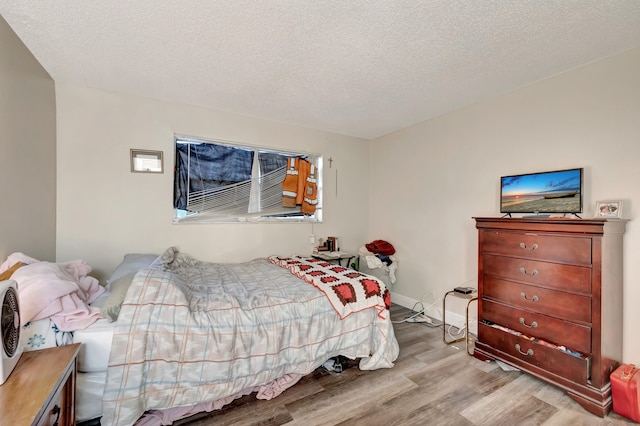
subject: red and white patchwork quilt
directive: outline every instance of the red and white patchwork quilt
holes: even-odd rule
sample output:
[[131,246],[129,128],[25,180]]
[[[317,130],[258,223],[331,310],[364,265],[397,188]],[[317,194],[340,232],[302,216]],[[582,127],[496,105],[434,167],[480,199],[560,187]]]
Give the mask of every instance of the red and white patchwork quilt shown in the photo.
[[375,277],[316,258],[299,256],[285,257],[272,256],[268,258],[269,262],[290,270],[294,275],[315,286],[325,294],[342,320],[354,312],[358,312],[365,309],[374,308],[378,310],[378,317],[385,319],[389,317],[390,293],[383,282]]

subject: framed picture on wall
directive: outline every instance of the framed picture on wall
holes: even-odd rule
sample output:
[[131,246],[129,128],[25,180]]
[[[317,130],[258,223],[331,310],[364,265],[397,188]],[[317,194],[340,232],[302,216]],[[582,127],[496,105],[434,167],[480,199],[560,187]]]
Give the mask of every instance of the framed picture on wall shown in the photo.
[[135,149],[130,149],[131,163],[131,172],[148,173],[163,173],[163,151],[155,151]]
[[611,200],[609,201],[597,201],[596,204],[595,216],[599,218],[621,218],[622,214],[622,201],[616,200]]

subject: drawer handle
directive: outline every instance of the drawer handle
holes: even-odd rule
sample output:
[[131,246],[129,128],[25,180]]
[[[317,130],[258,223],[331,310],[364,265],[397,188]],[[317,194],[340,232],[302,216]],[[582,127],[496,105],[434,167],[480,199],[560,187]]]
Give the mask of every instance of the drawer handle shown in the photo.
[[536,321],[534,321],[529,325],[525,323],[525,319],[521,317],[520,319],[519,317],[519,322],[526,327],[531,328],[537,328],[538,325]]
[[522,243],[521,241],[520,246],[522,249],[531,250],[531,251],[535,250],[539,247],[538,244],[533,244],[530,249],[526,247],[528,246],[523,242]]
[[528,273],[526,269],[527,268],[521,267],[520,270],[520,272],[526,275],[530,276],[534,276],[538,274],[538,271],[535,269],[532,270],[531,273]]
[[538,296],[535,295],[529,299],[523,291],[520,295],[522,299],[535,302],[538,301]]
[[526,353],[521,351],[521,347],[519,344],[515,344],[515,347],[518,352],[523,355],[529,356],[533,356],[534,354],[534,352],[532,348],[528,349]]
[[51,409],[51,414],[57,415],[56,416],[56,418],[53,424],[53,426],[58,426],[60,417],[61,409],[57,404],[56,404],[52,410]]

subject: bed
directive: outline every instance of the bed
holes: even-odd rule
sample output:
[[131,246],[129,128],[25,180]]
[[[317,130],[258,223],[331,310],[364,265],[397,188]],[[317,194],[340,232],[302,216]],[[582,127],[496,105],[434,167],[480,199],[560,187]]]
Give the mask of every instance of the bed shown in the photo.
[[382,282],[374,277],[317,259],[296,256],[260,258],[248,262],[229,264],[202,262],[170,247],[161,255],[127,255],[109,280],[106,291],[91,303],[104,315],[87,328],[73,331],[72,336],[58,330],[50,339],[62,344],[73,341],[83,343],[78,362],[76,419],[83,421],[101,416],[101,425],[166,424],[199,412],[218,409],[243,395],[255,393],[257,398],[272,399],[330,359],[339,356],[359,360],[359,369],[370,370],[392,367],[399,351],[389,316],[389,293]]

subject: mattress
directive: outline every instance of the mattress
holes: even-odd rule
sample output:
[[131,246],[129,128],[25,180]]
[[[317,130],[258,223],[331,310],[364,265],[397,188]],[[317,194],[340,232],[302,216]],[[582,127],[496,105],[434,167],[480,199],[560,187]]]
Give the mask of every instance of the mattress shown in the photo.
[[77,360],[77,367],[79,372],[106,372],[108,365],[110,350],[113,336],[114,324],[109,322],[105,319],[100,319],[85,330],[75,330],[73,339],[74,343],[82,343]]
[[102,401],[106,380],[107,370],[99,372],[87,373],[78,372],[76,376],[76,401],[75,414],[76,422],[81,422],[98,418],[102,416]]
[[[78,355],[77,364],[78,371],[86,373],[102,372],[106,372],[108,365],[110,350],[113,336],[114,324],[103,318],[101,318],[86,329],[82,330],[76,330],[73,335],[73,342],[82,344]],[[100,308],[109,295],[106,291],[92,305]]]
[[[86,329],[74,331],[73,342],[81,344],[77,360],[76,393],[76,407],[75,412],[76,422],[80,422],[94,419],[102,416],[102,399],[106,381],[107,369],[114,328],[115,324],[102,318]],[[110,293],[107,291],[97,298],[91,306],[101,307],[107,299]]]

